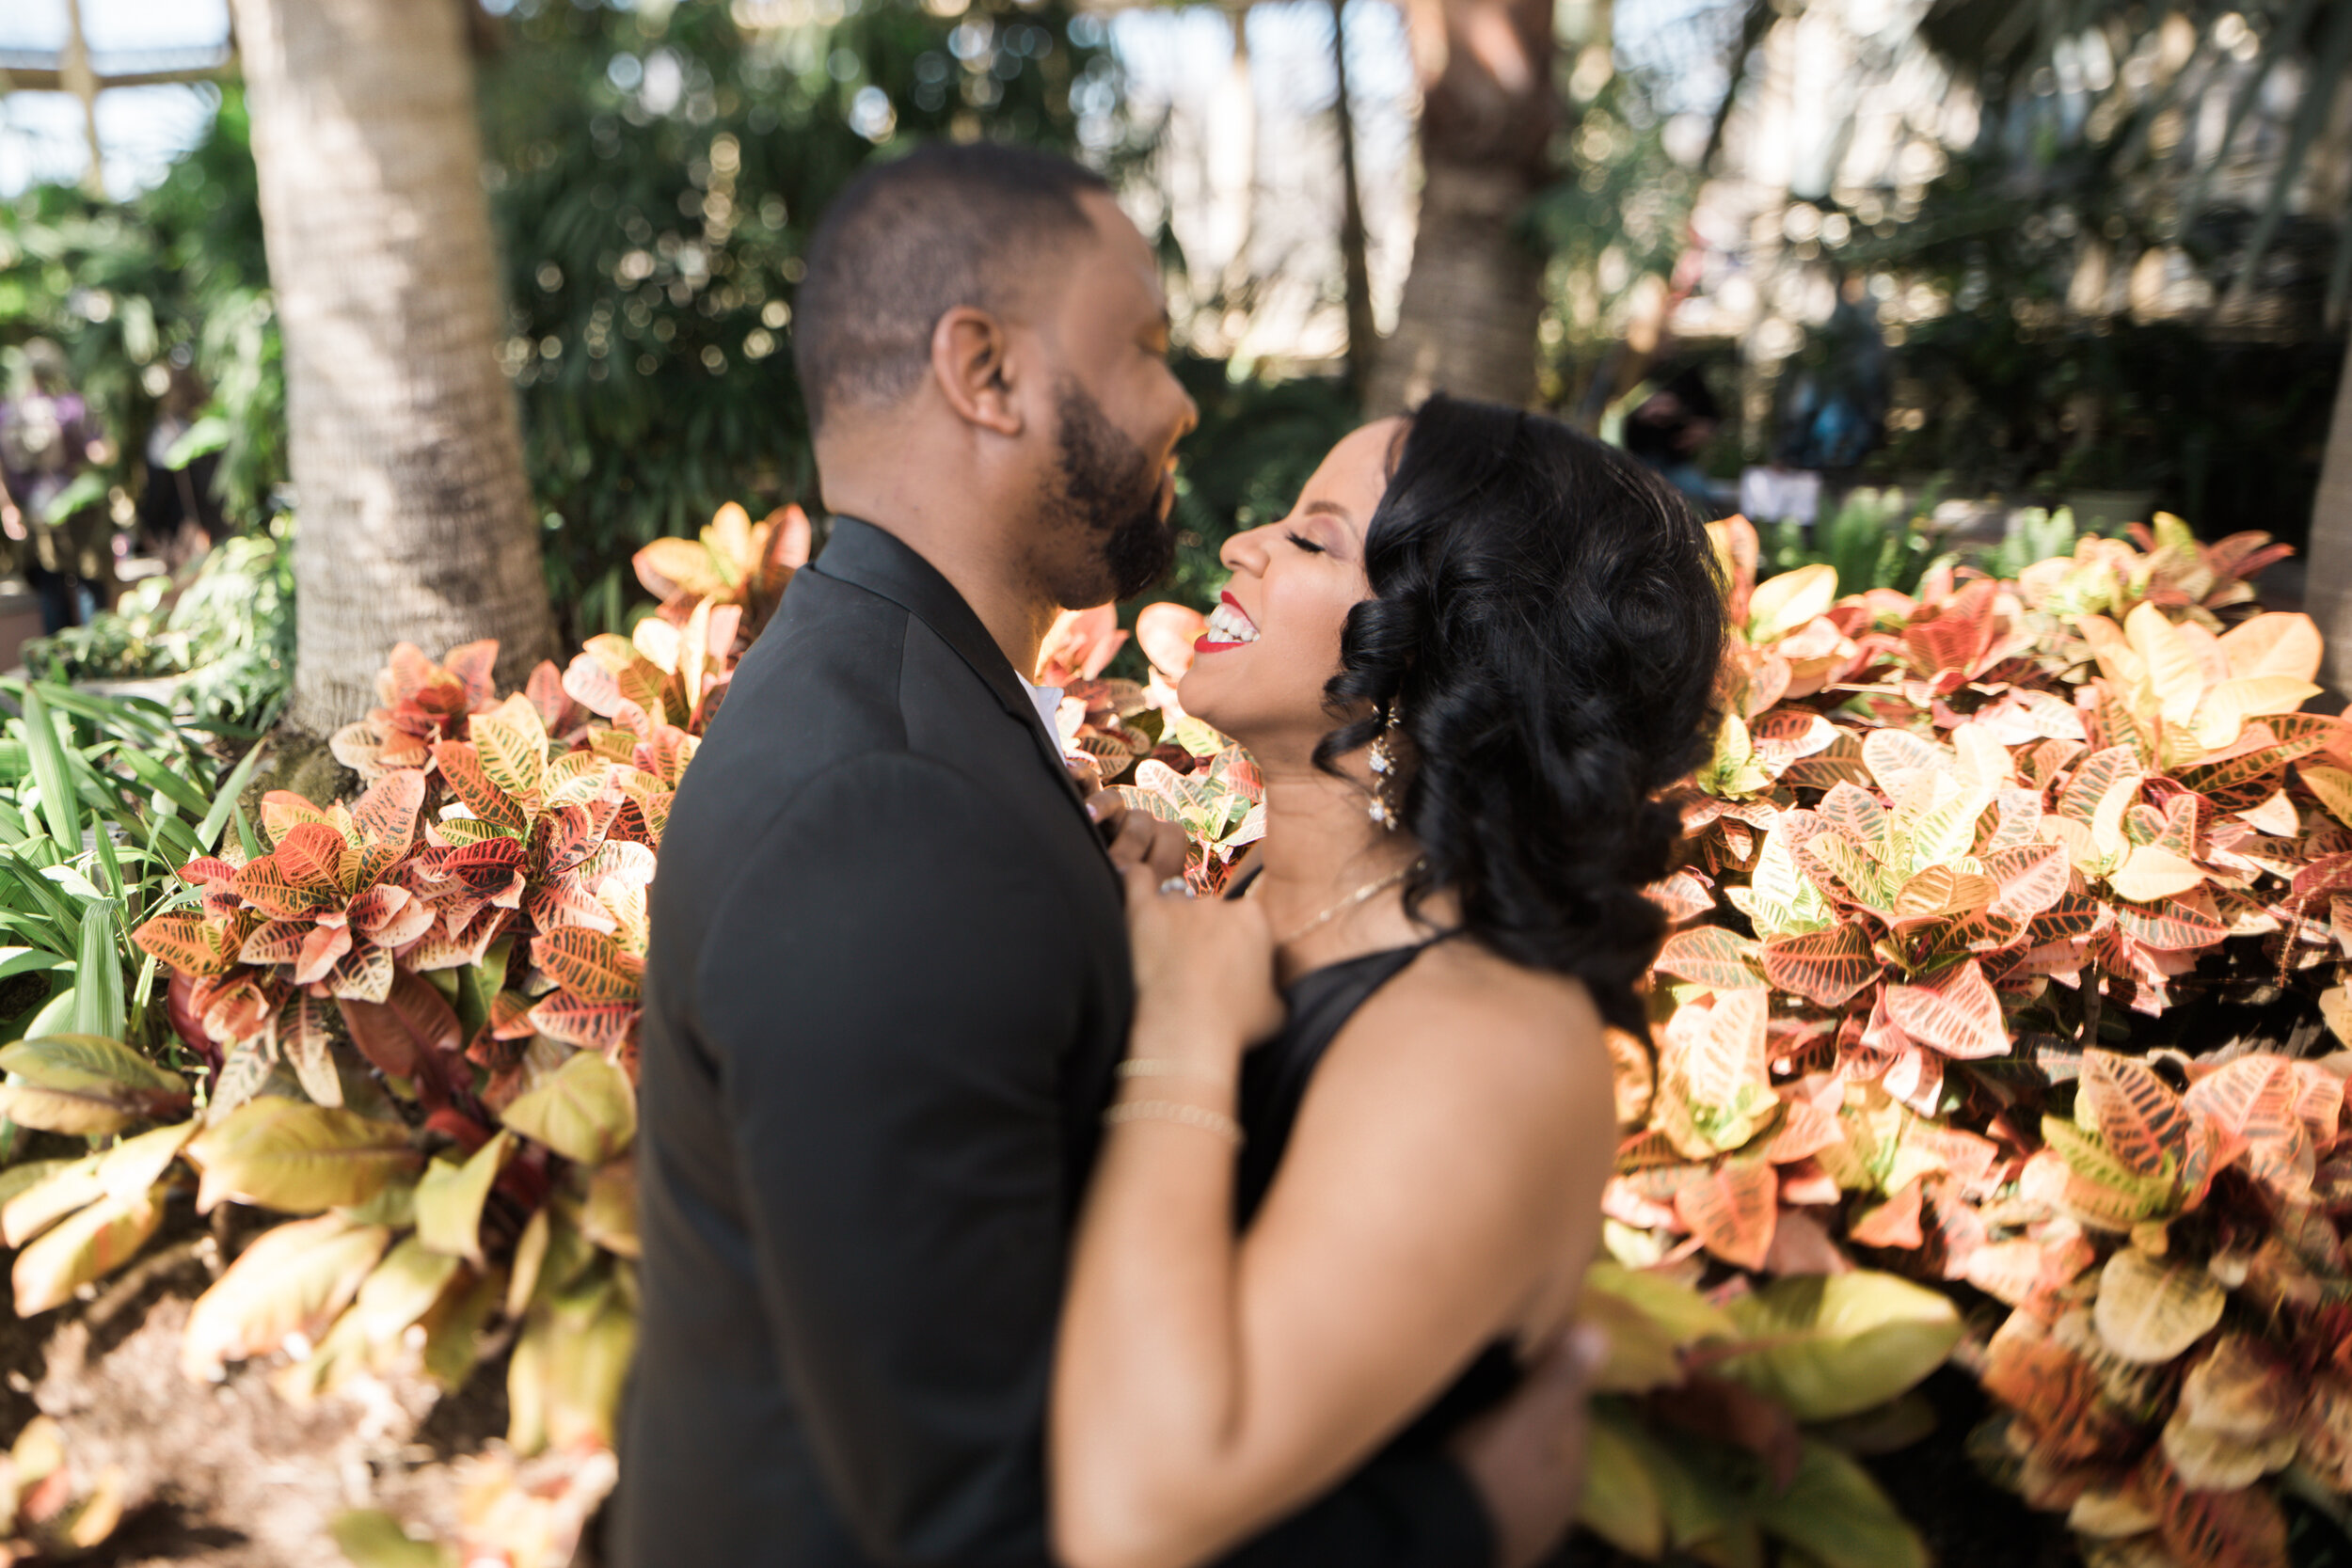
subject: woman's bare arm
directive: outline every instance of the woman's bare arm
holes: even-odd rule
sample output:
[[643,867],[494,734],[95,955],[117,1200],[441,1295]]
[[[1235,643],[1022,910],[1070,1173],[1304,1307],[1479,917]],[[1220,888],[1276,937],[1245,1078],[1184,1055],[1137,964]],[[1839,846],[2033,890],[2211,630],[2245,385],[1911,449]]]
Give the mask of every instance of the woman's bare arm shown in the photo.
[[[1376,995],[1335,1041],[1311,1086],[1272,1194],[1246,1239],[1232,1236],[1232,1148],[1196,1128],[1151,1118],[1112,1130],[1080,1229],[1053,1395],[1052,1493],[1057,1549],[1074,1568],[1171,1568],[1202,1560],[1315,1496],[1358,1465],[1430,1401],[1494,1337],[1521,1325],[1539,1290],[1592,1247],[1615,1132],[1600,1025],[1581,986],[1514,971],[1476,952],[1438,948]],[[1238,1058],[1238,1040],[1203,1038],[1204,1013],[1152,1004],[1147,986],[1133,1054],[1206,1063]],[[1207,1076],[1189,1082],[1181,1098],[1214,1110],[1218,1094]],[[1153,1080],[1153,1097],[1168,1095],[1173,1078]]]

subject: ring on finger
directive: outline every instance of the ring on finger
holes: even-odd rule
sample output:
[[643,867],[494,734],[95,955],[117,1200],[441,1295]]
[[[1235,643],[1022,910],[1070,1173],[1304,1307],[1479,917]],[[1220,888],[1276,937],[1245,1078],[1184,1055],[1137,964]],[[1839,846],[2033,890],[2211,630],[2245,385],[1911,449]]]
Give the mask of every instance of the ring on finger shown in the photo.
[[1158,892],[1163,895],[1180,895],[1188,893],[1188,884],[1184,875],[1176,875],[1164,879],[1158,884]]

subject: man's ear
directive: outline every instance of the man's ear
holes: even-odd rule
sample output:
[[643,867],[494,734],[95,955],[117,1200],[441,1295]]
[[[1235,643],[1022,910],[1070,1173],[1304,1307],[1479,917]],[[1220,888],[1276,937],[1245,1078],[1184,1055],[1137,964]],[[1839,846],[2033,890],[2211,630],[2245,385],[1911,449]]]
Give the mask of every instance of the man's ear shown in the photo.
[[965,420],[999,435],[1017,437],[1022,432],[1024,420],[1016,392],[1017,379],[1012,362],[1009,334],[1001,319],[975,307],[959,307],[945,313],[935,325],[930,342],[930,370],[950,406]]

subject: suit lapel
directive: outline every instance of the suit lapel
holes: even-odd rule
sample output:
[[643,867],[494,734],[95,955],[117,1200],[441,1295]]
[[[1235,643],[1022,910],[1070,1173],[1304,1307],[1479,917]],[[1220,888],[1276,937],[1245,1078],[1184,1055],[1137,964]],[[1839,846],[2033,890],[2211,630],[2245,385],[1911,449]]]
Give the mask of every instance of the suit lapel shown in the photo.
[[865,589],[909,610],[946,641],[990,689],[1006,711],[1028,729],[1041,759],[1068,799],[1083,809],[1083,799],[1064,766],[1058,737],[1051,732],[999,646],[952,584],[914,550],[881,528],[851,516],[835,516],[822,554],[809,569]]

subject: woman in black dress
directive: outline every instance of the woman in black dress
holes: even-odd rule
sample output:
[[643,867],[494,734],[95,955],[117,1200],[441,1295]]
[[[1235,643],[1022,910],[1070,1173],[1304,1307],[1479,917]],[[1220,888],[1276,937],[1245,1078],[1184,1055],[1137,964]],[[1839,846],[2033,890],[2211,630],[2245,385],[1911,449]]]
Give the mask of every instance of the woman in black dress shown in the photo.
[[[1658,795],[1702,754],[1724,632],[1715,566],[1705,531],[1675,492],[1622,454],[1541,416],[1438,398],[1408,418],[1367,425],[1333,449],[1287,518],[1228,542],[1232,579],[1179,692],[1185,708],[1248,746],[1266,778],[1267,831],[1242,897],[1193,904],[1129,873],[1138,1004],[1128,1060],[1076,1246],[1054,1394],[1052,1474],[1057,1550],[1075,1568],[1173,1568],[1204,1560],[1312,1497],[1388,1444],[1444,1444],[1497,1400],[1572,1318],[1616,1137],[1603,1026],[1645,1028],[1635,991],[1664,928],[1642,887],[1663,875],[1678,822]],[[1549,1543],[1502,1541],[1499,1564],[1530,1562]]]

